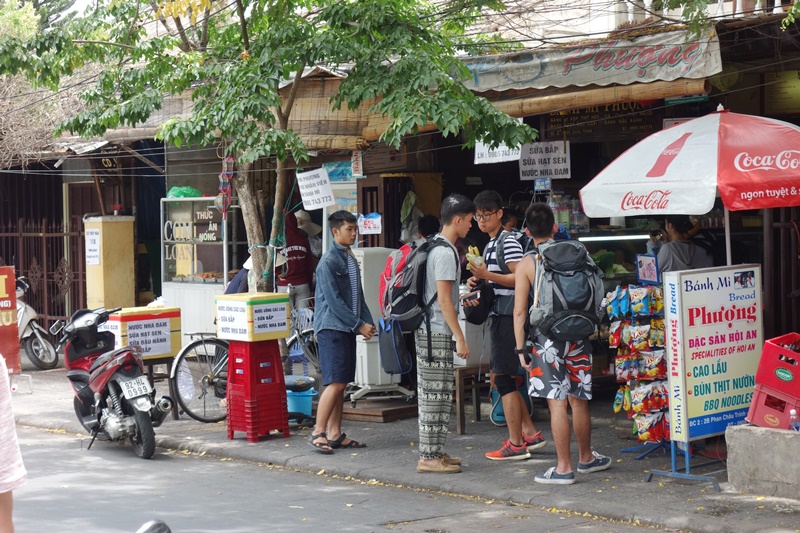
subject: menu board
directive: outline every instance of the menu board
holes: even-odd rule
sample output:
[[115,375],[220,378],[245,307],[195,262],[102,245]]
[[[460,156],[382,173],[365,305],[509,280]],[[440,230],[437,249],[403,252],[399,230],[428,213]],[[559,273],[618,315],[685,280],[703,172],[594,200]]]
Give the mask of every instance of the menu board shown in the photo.
[[670,431],[672,441],[687,442],[724,433],[727,426],[743,424],[752,400],[755,382],[755,375],[764,341],[761,308],[761,270],[759,265],[749,264],[724,267],[664,273],[665,324],[668,355],[668,382],[670,402]]
[[543,116],[542,140],[553,140],[566,138],[572,142],[591,141],[601,138],[606,139],[624,139],[644,137],[662,129],[663,110],[659,108],[652,108],[637,102],[629,102],[604,105],[551,113]]

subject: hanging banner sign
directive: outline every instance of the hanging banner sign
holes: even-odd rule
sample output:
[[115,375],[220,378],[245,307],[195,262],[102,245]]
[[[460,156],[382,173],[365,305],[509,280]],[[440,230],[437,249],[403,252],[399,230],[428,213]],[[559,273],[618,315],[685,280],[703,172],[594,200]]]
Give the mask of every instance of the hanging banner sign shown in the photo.
[[630,40],[619,39],[596,41],[546,49],[530,49],[503,54],[472,57],[463,60],[472,75],[463,82],[469,90],[478,92],[520,89],[597,85],[602,86],[677,80],[683,78],[697,79],[706,78],[722,71],[722,64],[719,39],[713,30],[705,32],[702,37],[689,39],[684,30],[635,37]]
[[101,261],[100,229],[97,228],[93,229],[85,229],[85,249],[86,265],[100,265]]
[[479,141],[475,143],[475,149],[474,164],[485,164],[515,161],[519,160],[520,156],[520,148],[512,148],[502,143],[496,148],[490,149],[488,145]]
[[3,265],[0,269],[0,356],[4,357],[10,374],[17,374],[21,372],[19,339],[17,321],[16,298],[16,281],[14,267]]
[[376,234],[380,234],[382,231],[382,219],[380,213],[375,212],[364,215],[358,215],[358,227],[359,233],[363,235]]
[[296,175],[297,181],[304,207],[304,210],[309,211],[323,208],[332,205],[336,204],[328,174],[325,168],[321,168],[316,170],[308,172],[298,172]]
[[519,161],[520,180],[534,180],[538,178],[567,179],[571,178],[571,161],[569,149],[569,141],[555,141],[551,142],[540,142],[522,145]]
[[760,266],[755,264],[664,273],[665,324],[669,366],[668,375],[671,440],[681,442],[688,442],[725,433],[726,426],[744,424],[753,396],[756,371],[764,342],[763,334],[761,290],[762,282]]

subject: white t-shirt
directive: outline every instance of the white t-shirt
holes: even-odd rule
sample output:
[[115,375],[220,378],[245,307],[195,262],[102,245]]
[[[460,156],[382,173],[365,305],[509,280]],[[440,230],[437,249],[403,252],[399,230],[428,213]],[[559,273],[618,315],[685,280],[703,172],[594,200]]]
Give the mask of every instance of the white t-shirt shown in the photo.
[[[441,235],[437,235],[431,240],[442,240],[449,246],[437,246],[431,249],[427,258],[425,298],[426,304],[437,292],[436,281],[452,281],[451,295],[454,305],[458,305],[459,299],[459,266],[457,250],[451,242]],[[431,307],[431,332],[446,335],[453,335],[444,320],[438,298]],[[423,321],[420,329],[425,330],[425,322]]]

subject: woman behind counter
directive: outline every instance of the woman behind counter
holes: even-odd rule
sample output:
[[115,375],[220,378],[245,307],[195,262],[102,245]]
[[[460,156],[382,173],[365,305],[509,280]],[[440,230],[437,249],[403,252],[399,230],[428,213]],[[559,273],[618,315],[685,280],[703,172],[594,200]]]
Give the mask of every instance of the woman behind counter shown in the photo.
[[666,217],[663,233],[664,243],[658,253],[657,258],[659,273],[665,272],[703,268],[714,266],[713,258],[707,250],[693,242],[690,238],[694,225],[687,215],[671,215]]

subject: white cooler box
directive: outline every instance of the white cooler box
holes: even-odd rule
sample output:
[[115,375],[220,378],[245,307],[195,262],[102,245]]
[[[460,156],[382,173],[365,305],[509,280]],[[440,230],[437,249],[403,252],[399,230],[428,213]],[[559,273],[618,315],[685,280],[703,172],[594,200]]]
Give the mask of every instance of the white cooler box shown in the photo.
[[377,336],[366,342],[363,337],[358,336],[356,346],[356,373],[354,382],[357,386],[362,387],[373,385],[390,385],[400,383],[401,374],[390,375],[384,372],[381,366],[378,341]]

